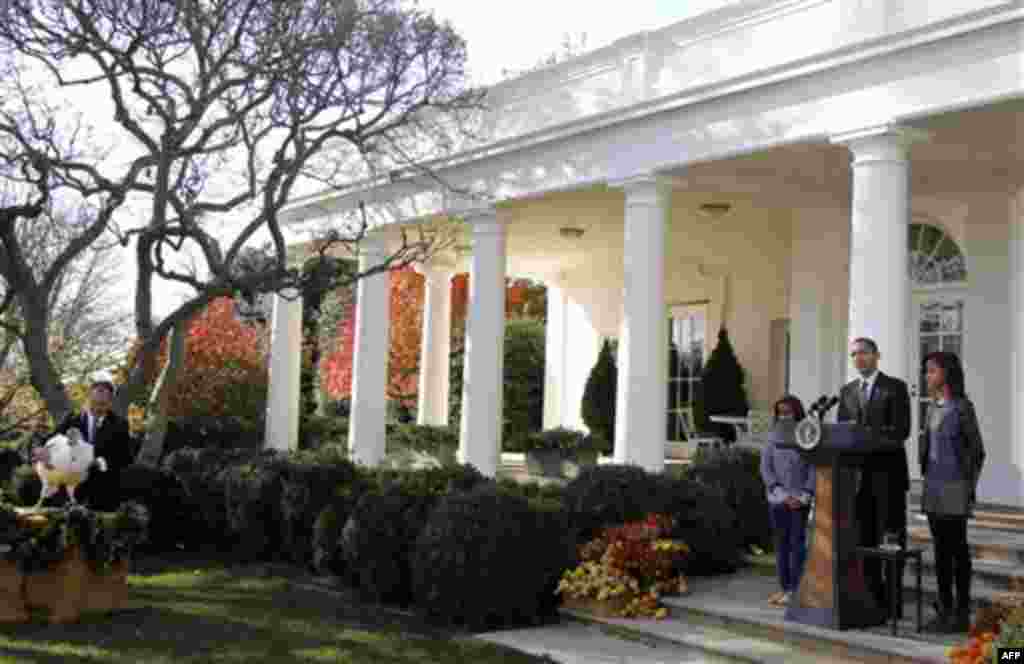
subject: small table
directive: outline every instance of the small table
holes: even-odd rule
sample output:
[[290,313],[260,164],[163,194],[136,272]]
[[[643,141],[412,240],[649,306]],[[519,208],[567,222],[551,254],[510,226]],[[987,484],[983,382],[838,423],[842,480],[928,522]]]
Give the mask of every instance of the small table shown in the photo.
[[[913,548],[887,549],[883,548],[858,546],[855,550],[859,555],[879,558],[885,561],[888,569],[887,575],[890,580],[895,580],[899,563],[904,563],[908,560],[914,560],[916,566],[917,632],[922,632],[923,615],[922,606],[922,548]],[[897,635],[899,613],[898,608],[902,605],[903,597],[903,583],[902,577],[895,583],[890,583],[887,589],[889,602],[889,612],[891,623],[891,632],[893,636]]]
[[735,428],[738,440],[742,439],[744,433],[748,432],[750,424],[748,417],[744,416],[713,415],[708,418],[711,422],[730,425]]

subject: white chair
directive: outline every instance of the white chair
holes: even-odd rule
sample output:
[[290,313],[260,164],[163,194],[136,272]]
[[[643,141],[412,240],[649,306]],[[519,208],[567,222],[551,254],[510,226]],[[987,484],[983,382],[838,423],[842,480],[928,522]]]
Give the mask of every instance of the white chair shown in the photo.
[[774,417],[771,411],[753,409],[748,411],[746,433],[738,438],[737,443],[747,447],[762,447],[765,441],[764,438],[771,429]]
[[708,448],[717,449],[723,445],[724,439],[720,436],[708,433],[698,432],[694,420],[692,408],[686,407],[678,410],[677,414],[679,425],[686,437],[688,443],[698,449],[703,448]]

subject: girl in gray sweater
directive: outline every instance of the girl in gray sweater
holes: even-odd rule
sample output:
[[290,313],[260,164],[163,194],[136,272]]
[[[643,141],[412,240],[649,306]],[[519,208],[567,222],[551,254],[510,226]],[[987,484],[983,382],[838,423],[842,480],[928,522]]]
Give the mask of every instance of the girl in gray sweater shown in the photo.
[[[781,448],[770,437],[761,454],[761,475],[765,485],[769,504],[769,514],[774,534],[778,572],[781,590],[769,597],[769,603],[780,607],[788,604],[792,595],[797,589],[806,556],[806,533],[811,500],[814,494],[814,468],[803,459],[799,450]],[[800,421],[806,416],[799,398],[787,394],[774,405],[774,421],[787,420]]]

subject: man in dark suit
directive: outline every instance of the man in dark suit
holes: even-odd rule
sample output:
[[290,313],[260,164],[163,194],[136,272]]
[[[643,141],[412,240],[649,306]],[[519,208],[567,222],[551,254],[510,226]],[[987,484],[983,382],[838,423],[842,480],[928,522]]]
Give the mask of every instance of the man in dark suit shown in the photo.
[[[868,338],[857,338],[851,344],[852,362],[860,377],[848,383],[841,389],[837,420],[853,421],[871,428],[893,444],[893,450],[875,453],[862,469],[860,488],[855,502],[860,526],[860,543],[864,546],[879,546],[883,533],[895,533],[901,546],[906,546],[907,491],[910,487],[905,441],[911,433],[911,408],[909,392],[905,381],[878,372],[879,349],[876,342]],[[887,607],[881,560],[869,557],[863,562],[866,582],[882,606]],[[886,583],[902,583],[903,569],[901,564],[894,579],[887,579]]]
[[[95,458],[104,457],[108,467],[105,473],[93,468],[88,478],[75,492],[80,501],[96,509],[116,509],[118,504],[119,478],[121,471],[134,462],[135,452],[127,420],[112,412],[114,385],[107,381],[95,381],[90,387],[88,406],[82,412],[69,414],[58,426],[53,434],[64,434],[74,427],[81,432],[83,440],[93,445]],[[46,461],[46,451],[38,448],[33,454],[33,461],[41,460]]]

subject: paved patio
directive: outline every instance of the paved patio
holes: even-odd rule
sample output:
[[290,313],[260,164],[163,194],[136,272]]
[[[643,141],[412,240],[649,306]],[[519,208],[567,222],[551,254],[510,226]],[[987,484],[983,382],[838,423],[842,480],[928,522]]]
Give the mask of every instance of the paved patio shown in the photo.
[[[898,637],[891,636],[889,625],[859,630],[838,631],[785,621],[783,609],[770,606],[765,599],[778,588],[775,577],[763,568],[755,567],[731,575],[690,579],[691,593],[685,597],[665,598],[675,614],[702,618],[711,623],[731,628],[739,628],[764,636],[800,645],[807,650],[817,644],[832,653],[847,652],[852,658],[862,658],[866,661],[912,661],[935,662],[945,661],[944,651],[947,647],[967,638],[963,636],[916,633],[916,606],[910,593],[905,594],[904,620],[899,623]],[[924,606],[924,622],[932,616],[931,608]]]

